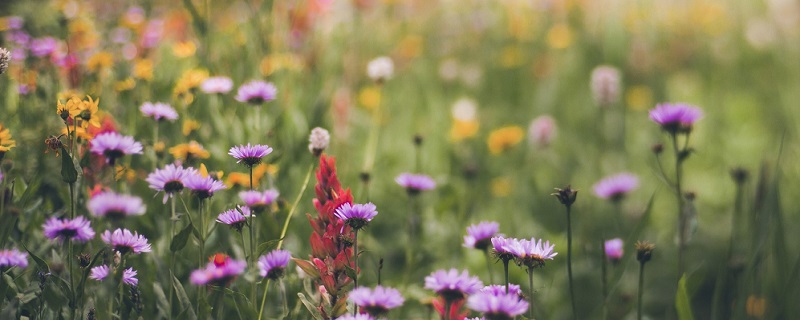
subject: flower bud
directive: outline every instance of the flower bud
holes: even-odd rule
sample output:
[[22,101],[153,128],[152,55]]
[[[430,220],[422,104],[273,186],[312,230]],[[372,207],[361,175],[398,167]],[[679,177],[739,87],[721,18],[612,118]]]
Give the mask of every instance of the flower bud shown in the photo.
[[393,76],[394,68],[394,64],[390,57],[383,56],[372,60],[368,63],[367,70],[367,74],[372,80],[376,82],[381,83],[389,79]]
[[11,57],[11,53],[5,48],[0,48],[0,75],[6,72],[9,66],[9,61]]
[[329,132],[325,129],[320,127],[315,127],[311,132],[309,139],[309,150],[316,156],[320,156],[325,149],[329,146],[330,140],[330,136]]
[[591,90],[596,104],[601,107],[607,107],[617,102],[618,102],[620,94],[620,72],[615,67],[605,65],[596,67],[592,72],[591,77]]

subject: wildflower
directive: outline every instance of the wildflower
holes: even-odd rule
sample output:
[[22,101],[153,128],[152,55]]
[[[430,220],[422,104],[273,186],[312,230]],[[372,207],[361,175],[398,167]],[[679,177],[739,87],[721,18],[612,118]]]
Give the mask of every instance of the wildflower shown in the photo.
[[97,135],[91,142],[91,152],[97,154],[105,156],[107,164],[114,165],[116,160],[124,155],[133,154],[141,154],[143,148],[141,144],[137,142],[130,136],[124,136],[115,132],[106,132]]
[[0,124],[0,160],[4,154],[12,148],[16,146],[16,141],[12,137],[8,128]]
[[254,80],[240,86],[235,99],[240,102],[244,102],[253,105],[260,105],[266,102],[274,100],[277,94],[277,88],[271,83],[262,81]]
[[528,141],[531,146],[547,147],[551,144],[556,135],[557,127],[554,119],[548,115],[542,115],[532,120],[532,121],[528,129]]
[[512,250],[512,247],[518,239],[508,238],[508,239],[502,236],[496,236],[491,238],[491,242],[493,247],[493,252],[496,257],[504,261],[508,261],[514,258],[514,254]]
[[637,260],[642,264],[650,260],[652,256],[652,252],[655,247],[655,245],[646,241],[636,241],[635,248],[637,252]]
[[142,199],[136,196],[118,194],[111,191],[105,191],[97,194],[91,197],[86,205],[90,213],[97,217],[105,217],[114,220],[118,220],[130,216],[137,216],[145,213],[146,207],[143,203]]
[[[260,185],[260,179],[267,174],[271,175],[275,175],[278,170],[277,166],[269,164],[261,163],[261,164],[254,166],[252,172],[253,185]],[[246,173],[236,172],[232,172],[226,176],[225,184],[230,187],[237,185],[246,187],[250,187],[249,180],[250,175]]]
[[183,122],[181,131],[184,136],[187,136],[193,132],[200,128],[200,123],[195,120],[189,119],[187,119]]
[[495,236],[499,230],[499,224],[496,222],[491,222],[483,221],[478,224],[474,224],[467,227],[467,234],[464,238],[464,247],[473,248],[486,251],[491,243],[491,238]]
[[325,129],[320,127],[315,127],[317,128],[312,129],[309,139],[309,149],[315,156],[319,156],[329,145],[330,141],[330,136],[329,132]]
[[369,62],[367,66],[367,74],[369,78],[376,82],[381,83],[389,79],[393,76],[394,70],[394,65],[392,59],[386,56],[382,56],[374,59]]
[[408,193],[413,195],[417,194],[421,191],[431,190],[436,187],[436,183],[430,176],[418,174],[403,173],[395,178],[395,182],[401,186],[407,189]]
[[382,96],[381,92],[380,87],[376,86],[366,86],[360,90],[357,99],[361,106],[362,106],[368,110],[373,111],[379,107],[381,103]]
[[459,141],[476,136],[479,128],[479,123],[477,120],[477,107],[474,100],[467,98],[461,98],[453,104],[451,111],[451,115],[453,119],[453,124],[450,132],[450,136],[453,141]]
[[360,287],[353,289],[348,296],[348,300],[352,301],[355,305],[359,306],[362,311],[367,313],[374,317],[379,318],[386,315],[390,310],[403,305],[404,299],[398,290],[391,288],[378,285],[373,289],[365,287]]
[[604,242],[604,246],[605,256],[610,260],[614,262],[618,261],[622,258],[623,254],[623,240],[619,238],[608,240]]
[[[108,265],[102,265],[91,268],[89,278],[99,281],[102,281],[106,279],[111,271]],[[123,283],[133,286],[138,285],[138,280],[136,277],[137,273],[138,272],[131,267],[123,271],[122,279]]]
[[90,225],[90,221],[81,216],[71,220],[66,218],[62,219],[52,217],[44,223],[43,227],[45,236],[50,239],[64,241],[69,240],[84,243],[94,238],[95,234]]
[[98,72],[102,70],[108,69],[112,66],[114,62],[112,54],[106,51],[102,51],[97,53],[96,53],[89,57],[86,63],[86,68],[91,72]]
[[483,287],[483,283],[476,277],[470,277],[469,273],[465,270],[460,273],[455,269],[450,269],[449,271],[441,270],[436,271],[425,278],[425,288],[432,290],[443,297],[446,301],[450,302],[461,299],[477,292]]
[[564,189],[558,188],[554,188],[557,192],[550,195],[556,196],[561,203],[568,207],[572,205],[575,201],[577,197],[578,190],[571,189],[569,185]]
[[213,260],[208,263],[205,269],[199,269],[192,272],[190,276],[191,283],[198,285],[207,285],[226,286],[237,276],[245,271],[247,264],[245,260],[234,260],[227,256],[220,254],[215,255]]
[[663,129],[671,134],[675,134],[681,132],[690,132],[693,124],[703,116],[703,112],[698,108],[691,105],[680,103],[664,103],[662,104],[658,104],[654,109],[650,110],[649,115],[650,119],[659,124]]
[[507,293],[519,296],[523,293],[520,286],[515,284],[509,284],[507,291],[506,286],[502,285],[490,285],[486,286],[480,290],[480,292],[489,294],[497,296],[504,295]]
[[259,271],[261,276],[272,280],[276,280],[282,277],[291,257],[290,252],[285,250],[274,250],[259,258],[258,263]]
[[248,143],[246,146],[242,145],[239,146],[235,146],[230,149],[228,154],[232,156],[237,159],[237,163],[243,163],[251,168],[255,165],[261,163],[262,158],[270,154],[274,150],[267,145],[252,145]]
[[612,201],[620,201],[628,193],[634,190],[638,187],[639,181],[636,175],[629,173],[621,173],[603,178],[602,180],[596,183],[593,187],[595,195],[603,199],[608,199]]
[[374,320],[375,318],[368,314],[358,314],[354,315],[350,314],[346,314],[335,318],[338,320]]
[[138,254],[151,251],[151,246],[148,242],[147,238],[135,232],[133,234],[130,230],[118,228],[112,232],[107,230],[101,235],[101,239],[107,244],[109,245],[116,251],[123,255],[127,253],[131,253]]
[[78,119],[83,120],[79,123],[82,128],[87,128],[90,124],[97,128],[101,128],[100,118],[98,115],[98,110],[99,100],[94,100],[89,96],[87,96],[88,100],[82,100],[75,95],[74,95],[67,99],[66,103],[62,104],[60,100],[57,103],[57,112],[62,119],[66,121],[67,117],[71,117],[75,120]]
[[508,320],[513,319],[517,316],[525,313],[528,309],[529,305],[527,301],[520,299],[518,295],[509,293],[496,295],[490,293],[478,292],[468,298],[467,303],[468,308],[482,313],[487,320]]
[[592,70],[590,83],[592,93],[596,104],[601,107],[607,107],[619,101],[620,93],[620,85],[621,79],[619,70],[613,66],[601,65]]
[[267,208],[275,202],[279,195],[279,191],[272,189],[261,192],[253,190],[239,192],[239,197],[245,204],[248,207],[255,213],[259,213],[263,212]]
[[223,212],[219,214],[216,220],[218,223],[222,223],[227,225],[234,229],[238,232],[240,232],[247,221],[247,218],[251,216],[250,209],[246,207],[238,207],[235,209],[231,209]]
[[334,215],[348,224],[355,230],[358,230],[366,226],[378,213],[376,210],[376,206],[372,203],[351,205],[350,203],[344,203],[336,209]]
[[9,61],[11,57],[11,53],[5,48],[0,48],[0,75],[4,74],[7,70],[9,66]]
[[170,148],[168,151],[177,160],[182,161],[189,162],[195,159],[207,159],[210,157],[210,153],[206,150],[196,141],[193,140],[188,143],[180,144]]
[[173,164],[169,164],[162,169],[158,169],[148,175],[146,181],[150,184],[149,187],[160,192],[162,191],[166,193],[163,199],[164,204],[168,197],[172,197],[174,194],[179,193],[184,189],[185,180],[188,176],[196,174],[196,169],[192,168],[185,168]]
[[523,239],[514,242],[509,249],[514,256],[518,265],[524,265],[529,268],[537,268],[545,265],[545,260],[552,260],[558,254],[553,251],[554,245],[547,241],[542,244],[542,239],[537,240],[534,238],[529,239],[531,240]]
[[28,264],[27,258],[28,254],[27,253],[21,252],[16,249],[2,249],[0,252],[0,268],[11,267],[27,268]]
[[490,153],[496,155],[508,150],[519,143],[523,139],[524,135],[522,128],[515,126],[506,126],[491,132],[487,140],[487,143]]
[[154,103],[150,102],[146,102],[141,105],[140,110],[145,116],[150,117],[157,121],[166,120],[173,121],[178,118],[178,114],[174,108],[168,104],[158,102]]
[[204,80],[200,86],[201,91],[208,94],[222,94],[227,93],[231,91],[233,87],[233,83],[230,78],[221,76],[211,77]]
[[154,64],[151,59],[138,59],[134,61],[133,66],[131,73],[134,78],[148,81],[153,79],[153,74]]
[[215,192],[222,190],[227,188],[222,182],[211,177],[210,176],[204,177],[198,173],[194,173],[196,174],[188,175],[184,181],[184,186],[192,191],[192,193],[196,196],[201,200],[206,199],[212,197]]
[[173,90],[173,94],[178,97],[182,97],[184,102],[189,103],[194,100],[192,92],[204,81],[209,77],[208,71],[200,69],[191,69],[185,71],[177,81],[174,89]]
[[55,38],[51,37],[45,37],[41,38],[33,39],[30,44],[30,49],[32,54],[37,57],[42,57],[51,55],[57,48],[58,42]]

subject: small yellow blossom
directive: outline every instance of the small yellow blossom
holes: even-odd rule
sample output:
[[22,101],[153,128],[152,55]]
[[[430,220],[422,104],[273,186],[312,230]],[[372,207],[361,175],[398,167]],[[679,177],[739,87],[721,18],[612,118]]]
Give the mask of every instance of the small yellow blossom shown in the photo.
[[488,147],[491,154],[499,154],[511,148],[521,142],[524,136],[524,130],[518,126],[506,126],[491,132],[487,141]]
[[169,149],[169,153],[177,160],[188,162],[194,159],[206,159],[210,157],[210,153],[201,146],[197,141],[192,141],[186,145],[186,143],[177,145]]
[[463,120],[454,119],[450,132],[451,141],[458,142],[468,138],[471,138],[477,135],[479,127],[478,121],[473,119],[465,121]]
[[107,69],[113,66],[114,59],[112,54],[106,51],[101,51],[88,58],[87,64],[87,69],[91,72],[99,72],[103,70]]
[[57,113],[66,121],[65,112],[68,112],[70,117],[74,120],[81,120],[79,123],[81,127],[85,128],[90,124],[95,127],[101,127],[100,118],[98,114],[99,108],[98,109],[99,100],[94,100],[89,96],[87,96],[88,100],[82,100],[76,96],[71,96],[64,105],[61,101],[57,101]]
[[289,53],[276,53],[263,58],[260,64],[260,70],[263,75],[268,76],[280,70],[301,71],[304,69],[304,62],[299,56]]
[[190,40],[175,43],[172,47],[173,53],[176,57],[180,58],[184,58],[189,57],[194,55],[196,51],[196,45]]
[[209,176],[210,175],[213,179],[217,180],[221,180],[224,174],[222,171],[217,171],[209,172],[205,164],[201,163],[200,166],[199,170],[198,170],[201,176],[205,178]]
[[570,28],[567,24],[561,23],[555,25],[551,27],[547,34],[547,42],[549,46],[555,49],[564,49],[570,46],[573,40],[573,34]]
[[183,122],[182,128],[182,132],[184,136],[188,136],[189,135],[194,131],[200,128],[200,123],[194,120],[190,119],[185,119]]
[[382,97],[380,88],[377,86],[369,86],[364,88],[359,92],[358,96],[358,100],[360,104],[365,108],[369,110],[375,110],[380,106]]
[[66,89],[68,90],[61,91],[57,93],[57,100],[67,100],[73,97],[80,97],[84,94],[74,89]]
[[519,46],[508,46],[503,49],[501,53],[499,62],[501,67],[508,68],[513,68],[518,67],[524,63],[525,59],[522,51]]
[[66,135],[68,136],[68,132],[71,133],[76,134],[77,138],[78,138],[84,141],[90,141],[93,139],[93,135],[88,131],[84,128],[80,127],[78,127],[73,130],[71,126],[69,130],[65,127],[64,126],[61,130],[61,134]]
[[493,195],[500,198],[507,197],[511,194],[512,189],[512,182],[510,178],[506,177],[499,177],[501,178],[496,178],[492,180],[491,185],[491,190]]
[[149,81],[153,79],[153,61],[149,59],[137,59],[134,63],[132,71],[132,75],[134,78]]
[[421,36],[415,35],[408,35],[400,41],[396,50],[398,55],[406,59],[416,58],[416,57],[420,56],[423,50],[423,40]]
[[174,88],[173,93],[176,97],[183,98],[185,103],[190,103],[193,99],[193,91],[205,80],[210,76],[207,70],[197,69],[191,69],[184,72],[180,78],[178,79]]
[[115,91],[120,92],[127,91],[131,90],[136,87],[136,83],[134,79],[130,77],[129,77],[121,81],[118,81],[114,83],[114,87]]
[[123,179],[128,182],[134,182],[137,178],[135,170],[131,168],[124,166],[118,165],[116,166],[115,167],[115,181],[118,181]]
[[630,109],[638,111],[642,111],[648,109],[652,105],[653,101],[653,95],[652,91],[649,87],[642,85],[636,85],[627,90],[625,95],[625,99],[626,103]]
[[12,148],[16,146],[16,141],[12,137],[10,133],[9,129],[0,124],[0,155],[8,151]]
[[751,295],[747,298],[746,305],[746,311],[748,316],[758,319],[763,319],[766,312],[767,306],[767,301],[762,297],[758,297]]
[[[274,165],[263,163],[253,167],[253,184],[258,185],[261,179],[265,174],[269,174],[273,177],[278,171],[278,167]],[[249,187],[250,183],[249,179],[250,179],[249,173],[231,172],[225,180],[225,183],[228,187],[232,187],[238,185],[244,187]]]

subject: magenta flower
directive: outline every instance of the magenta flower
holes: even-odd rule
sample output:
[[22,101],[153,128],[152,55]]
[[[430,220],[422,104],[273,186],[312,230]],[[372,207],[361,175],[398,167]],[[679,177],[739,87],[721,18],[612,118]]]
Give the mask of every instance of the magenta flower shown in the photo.
[[26,268],[28,265],[27,257],[28,255],[27,253],[21,252],[16,249],[4,249],[0,251],[0,268],[13,267]]
[[259,258],[258,265],[261,276],[272,280],[276,280],[282,277],[291,257],[291,252],[284,250],[274,250]]
[[493,247],[493,252],[496,257],[507,262],[515,257],[514,253],[512,252],[512,248],[518,240],[516,239],[508,238],[508,239],[502,236],[496,236],[491,238],[491,242]]
[[514,239],[510,247],[510,251],[515,257],[518,265],[524,265],[530,268],[535,268],[544,266],[546,260],[551,260],[558,254],[553,251],[554,245],[547,241],[543,243],[542,239],[536,240],[534,237],[529,240],[525,239],[518,240]]
[[141,144],[137,142],[130,136],[124,136],[116,132],[105,132],[99,134],[92,139],[90,151],[95,154],[106,156],[106,162],[113,166],[118,158],[120,158],[125,155],[134,154],[141,154],[143,149]]
[[680,132],[687,132],[691,131],[692,125],[698,120],[703,117],[703,113],[701,109],[691,105],[680,103],[664,103],[662,104],[658,104],[654,109],[650,110],[649,115],[650,119],[663,127],[661,128],[672,134]]
[[240,102],[245,102],[254,105],[261,105],[261,104],[275,99],[277,94],[277,88],[271,83],[262,81],[254,80],[240,86],[235,99]]
[[94,238],[95,234],[90,225],[90,221],[85,219],[82,215],[76,218],[71,220],[67,218],[61,219],[54,217],[52,217],[44,223],[43,227],[45,236],[49,239],[63,241],[69,240],[84,243]]
[[351,203],[344,203],[335,210],[334,215],[338,218],[345,221],[354,229],[358,230],[366,226],[378,213],[376,210],[376,206],[372,203],[351,205]]
[[373,289],[365,287],[359,287],[352,290],[347,299],[351,301],[356,305],[359,306],[361,310],[376,318],[380,318],[386,315],[390,310],[403,305],[404,299],[398,290],[391,288],[378,285]]
[[233,83],[231,79],[227,77],[221,76],[207,78],[201,83],[200,88],[204,93],[211,94],[222,94],[227,93],[231,91],[233,87]]
[[593,187],[595,195],[603,199],[609,199],[613,201],[620,201],[628,193],[634,190],[638,187],[639,183],[638,177],[636,175],[629,173],[621,173],[603,178],[602,180],[596,183]]
[[116,220],[135,215],[137,216],[145,213],[146,207],[143,203],[142,199],[138,197],[129,195],[117,194],[111,191],[106,191],[93,196],[88,202],[87,207],[90,213],[97,217],[105,217],[111,219]]
[[446,301],[450,302],[461,299],[477,292],[483,287],[483,283],[476,277],[471,277],[466,269],[459,274],[458,270],[453,268],[448,271],[442,270],[436,271],[425,278],[425,288],[432,290],[444,298]]
[[528,139],[530,145],[544,148],[550,145],[555,138],[557,133],[557,125],[554,118],[548,115],[542,115],[532,120],[528,129]]
[[248,143],[246,146],[244,145],[235,146],[230,149],[228,154],[232,156],[237,159],[237,163],[243,163],[249,167],[253,167],[261,162],[262,158],[270,154],[274,150],[267,145],[252,145]]
[[108,230],[101,234],[101,238],[104,242],[112,247],[116,251],[123,255],[130,253],[139,254],[143,252],[151,252],[151,246],[148,242],[147,238],[137,233],[132,233],[131,230],[118,228],[112,232]]
[[622,258],[623,254],[623,240],[619,238],[608,240],[604,242],[604,248],[606,257],[610,260],[614,262],[618,261]]
[[279,195],[279,191],[272,189],[261,192],[253,190],[239,192],[239,197],[245,204],[248,207],[255,213],[260,213],[273,204],[277,199]]
[[37,57],[42,57],[51,55],[57,48],[58,42],[55,38],[51,37],[35,38],[30,43],[30,49],[32,54]]
[[[506,295],[506,289],[504,285],[488,285],[481,289],[481,292],[493,295]],[[522,294],[521,287],[515,284],[509,284],[508,294],[513,294],[519,296]]]
[[467,307],[475,311],[483,313],[484,317],[488,320],[505,320],[512,319],[517,316],[525,313],[528,309],[529,305],[527,301],[520,299],[518,295],[514,294],[505,294],[495,295],[490,293],[480,292],[469,297],[467,301]]
[[246,261],[242,260],[234,260],[229,257],[226,257],[219,259],[215,256],[214,260],[208,263],[205,269],[198,269],[192,272],[190,276],[191,283],[198,285],[207,285],[226,286],[237,276],[244,272],[247,267]]
[[499,230],[499,224],[496,222],[491,222],[483,221],[478,224],[474,224],[467,227],[467,234],[464,238],[464,247],[473,248],[486,251],[491,243],[491,238],[495,236]]
[[169,164],[162,169],[157,169],[153,172],[149,174],[146,180],[149,184],[149,187],[160,192],[162,191],[166,193],[163,200],[165,204],[168,197],[172,197],[174,194],[179,193],[184,189],[186,177],[197,174],[196,168],[185,168],[173,164]]
[[[89,278],[99,281],[102,281],[106,279],[110,273],[110,269],[108,265],[102,265],[91,268]],[[136,276],[138,272],[132,268],[128,268],[123,271],[122,281],[126,284],[133,286],[138,285],[138,280]]]
[[178,118],[178,114],[175,109],[170,106],[169,104],[157,102],[158,103],[146,102],[140,107],[140,110],[145,116],[150,117],[157,121],[166,120],[173,121]]
[[209,198],[213,196],[215,192],[228,188],[220,181],[215,179],[210,176],[204,177],[200,173],[196,173],[187,176],[184,180],[184,186],[192,191],[192,193],[196,196],[201,200]]
[[247,217],[251,216],[249,207],[238,207],[238,209],[231,209],[223,212],[219,214],[216,220],[219,223],[225,224],[229,226],[239,232],[241,232],[242,228],[247,222]]
[[410,194],[417,194],[421,191],[429,190],[435,188],[436,184],[434,180],[430,176],[407,173],[401,173],[395,180],[399,185],[407,189]]

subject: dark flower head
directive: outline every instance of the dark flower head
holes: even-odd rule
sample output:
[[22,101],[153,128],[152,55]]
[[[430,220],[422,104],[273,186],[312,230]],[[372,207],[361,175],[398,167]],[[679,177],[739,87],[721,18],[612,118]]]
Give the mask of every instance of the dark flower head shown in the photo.
[[231,209],[224,212],[218,215],[217,222],[225,224],[236,230],[237,232],[241,232],[242,228],[247,222],[247,218],[251,216],[250,211],[248,207],[239,207],[236,209]]
[[491,238],[491,242],[493,247],[493,253],[497,258],[502,260],[506,262],[515,258],[512,247],[518,240],[511,238],[506,238],[502,236],[496,236]]
[[569,185],[563,189],[559,188],[554,188],[557,192],[550,195],[556,196],[561,203],[568,207],[572,205],[575,201],[577,197],[578,190],[571,189]]
[[244,145],[235,146],[230,149],[228,154],[232,156],[237,159],[237,163],[243,163],[249,167],[253,168],[252,167],[258,164],[262,161],[262,158],[270,154],[273,150],[272,148],[267,145],[252,145],[248,143],[246,146]]
[[92,215],[98,217],[104,217],[115,220],[121,219],[133,215],[141,215],[145,213],[146,209],[141,198],[129,195],[117,194],[111,191],[107,191],[95,195],[88,201],[87,208]]
[[90,225],[90,221],[85,219],[83,215],[71,220],[67,218],[61,219],[52,216],[43,226],[45,236],[50,239],[62,241],[74,241],[84,243],[94,238],[95,234]]
[[105,156],[107,163],[113,166],[116,160],[125,155],[136,154],[141,154],[143,149],[141,144],[137,142],[130,136],[123,136],[115,132],[107,132],[96,135],[91,141],[91,146],[90,150],[92,153]]
[[166,203],[167,198],[181,192],[184,188],[186,180],[189,176],[197,174],[197,170],[193,168],[185,168],[173,164],[169,164],[162,169],[157,169],[153,172],[149,174],[146,180],[149,184],[150,189],[166,192],[162,202]]
[[139,254],[145,252],[151,252],[151,246],[148,242],[147,238],[137,233],[133,233],[127,229],[122,229],[118,228],[112,232],[108,230],[101,234],[101,239],[116,251],[123,255],[127,253]]
[[272,280],[276,280],[284,275],[285,270],[291,258],[291,252],[284,250],[274,250],[265,255],[260,257],[258,263],[260,274],[261,276]]
[[495,236],[499,230],[499,224],[496,222],[491,222],[483,221],[478,224],[474,224],[467,227],[467,234],[464,238],[464,246],[470,248],[475,248],[481,250],[487,250],[491,243],[491,238]]
[[542,239],[536,240],[534,237],[529,240],[525,239],[517,240],[515,239],[510,247],[511,252],[514,256],[518,265],[523,265],[529,268],[536,268],[544,266],[546,260],[551,260],[558,254],[553,251],[554,245],[547,241],[543,243]]
[[277,94],[277,89],[272,83],[254,80],[256,81],[251,81],[240,86],[235,99],[240,102],[245,102],[252,105],[260,105],[266,102],[274,100]]
[[248,207],[252,210],[254,214],[258,214],[264,211],[276,201],[279,195],[278,191],[273,189],[269,189],[262,192],[254,190],[244,191],[240,192],[239,195],[240,198],[245,204]]
[[690,132],[694,123],[698,120],[703,117],[703,112],[698,108],[691,105],[680,103],[662,103],[664,104],[659,104],[648,113],[651,120],[657,123],[666,131],[672,134],[675,134],[681,132]]
[[430,190],[436,187],[436,183],[431,177],[426,175],[406,173],[401,173],[395,180],[399,185],[407,189],[408,193],[413,195],[417,194],[421,191],[425,191]]
[[596,183],[593,187],[595,195],[603,199],[608,199],[612,201],[620,201],[628,193],[636,189],[639,184],[639,180],[636,175],[629,173],[621,173],[603,178],[602,180]]
[[215,179],[210,176],[203,177],[198,171],[197,173],[189,175],[184,180],[185,187],[191,190],[193,194],[201,200],[211,198],[215,192],[228,188],[220,181]]
[[637,252],[637,259],[640,263],[644,263],[650,260],[652,256],[652,252],[655,247],[655,245],[646,241],[636,241],[635,248]]
[[527,301],[520,299],[518,295],[509,293],[509,294],[494,295],[490,293],[480,292],[469,297],[467,301],[468,308],[478,312],[483,313],[484,317],[489,320],[511,320],[527,311],[529,305]]
[[353,290],[348,296],[348,300],[352,301],[355,305],[359,306],[362,311],[367,313],[374,317],[379,318],[385,316],[390,310],[402,305],[404,301],[403,297],[397,289],[387,287],[383,287],[379,285],[373,289],[365,287],[360,287]]
[[476,277],[471,277],[466,269],[460,273],[455,269],[450,269],[449,271],[441,270],[436,271],[425,278],[425,288],[432,290],[449,302],[462,299],[469,295],[476,293],[483,287],[483,283]]
[[372,203],[351,205],[350,203],[345,203],[336,209],[334,215],[338,218],[347,222],[353,229],[358,230],[366,226],[378,213],[376,210],[376,206]]

